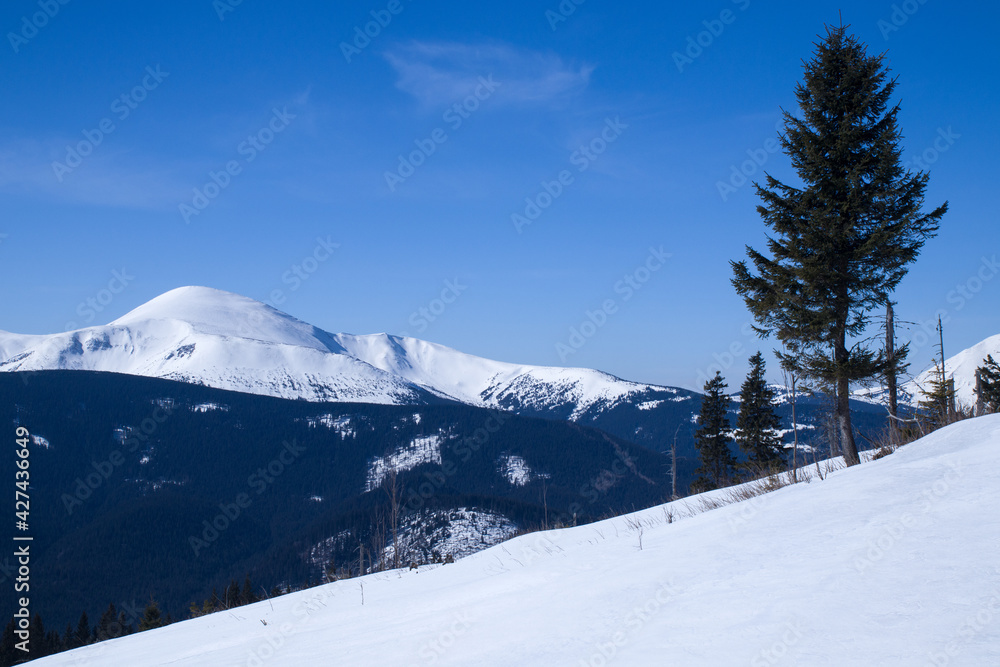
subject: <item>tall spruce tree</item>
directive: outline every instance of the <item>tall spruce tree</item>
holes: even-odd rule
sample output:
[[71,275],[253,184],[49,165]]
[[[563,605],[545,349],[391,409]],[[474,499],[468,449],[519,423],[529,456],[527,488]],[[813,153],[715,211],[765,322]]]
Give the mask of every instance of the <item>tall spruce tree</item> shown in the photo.
[[697,493],[722,487],[731,482],[736,462],[728,446],[731,439],[729,435],[730,425],[727,414],[730,400],[723,390],[728,386],[718,371],[715,376],[704,384],[706,395],[702,402],[699,419],[700,427],[695,434],[695,445],[699,452],[702,464],[696,471],[697,477],[692,484],[692,491]]
[[885,360],[854,340],[866,329],[870,309],[884,306],[927,239],[935,234],[947,203],[926,214],[921,212],[928,175],[923,172],[912,173],[901,166],[900,134],[897,124],[898,104],[888,108],[897,81],[889,78],[883,55],[869,56],[864,45],[842,27],[827,27],[827,36],[816,44],[815,56],[804,65],[804,80],[795,88],[802,119],[785,111],[781,143],[803,185],[788,185],[766,174],[766,185],[755,184],[762,203],[756,210],[774,233],[768,240],[769,258],[747,245],[747,253],[757,272],[752,274],[745,261],[733,262],[733,284],[757,322],[759,336],[776,335],[791,351],[804,377],[834,387],[836,398],[835,418],[841,449],[849,466],[859,462],[850,416],[849,391],[851,383],[883,372]]
[[749,359],[750,369],[746,378],[741,387],[739,412],[737,419],[736,441],[740,448],[748,456],[748,467],[760,471],[773,469],[782,462],[782,441],[776,432],[780,427],[780,420],[774,411],[775,390],[768,386],[765,378],[766,366],[763,354],[759,351]]

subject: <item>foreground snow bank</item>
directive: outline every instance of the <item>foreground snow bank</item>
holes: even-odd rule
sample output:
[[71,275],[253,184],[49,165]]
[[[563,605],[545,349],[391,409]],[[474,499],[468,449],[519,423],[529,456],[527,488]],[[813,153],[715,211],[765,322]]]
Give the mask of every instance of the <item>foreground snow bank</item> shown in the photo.
[[685,507],[684,501],[587,526],[522,536],[450,565],[427,571],[382,574],[344,581],[44,659],[37,665],[296,665],[679,665],[997,665],[1000,657],[1000,414],[954,424],[879,460],[669,524],[666,516]]

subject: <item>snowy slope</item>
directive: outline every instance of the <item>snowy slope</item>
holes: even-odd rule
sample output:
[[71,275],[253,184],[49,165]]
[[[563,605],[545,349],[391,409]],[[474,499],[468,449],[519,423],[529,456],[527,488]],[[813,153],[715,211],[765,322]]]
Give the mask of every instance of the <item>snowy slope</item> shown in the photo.
[[424,402],[426,393],[478,406],[539,411],[561,408],[575,417],[597,404],[611,405],[633,394],[657,388],[625,381],[595,370],[523,366],[479,358],[424,341],[381,334],[363,336],[331,334],[249,298],[205,287],[181,287],[160,296],[107,325],[47,336],[29,336],[0,332],[0,371],[67,369],[106,371],[178,380],[224,389],[315,401],[350,401],[404,404]]
[[[998,665],[1000,655],[1000,414],[953,424],[885,458],[721,509],[684,517],[697,498],[577,528],[525,535],[438,569],[385,573],[343,581],[40,660],[38,665],[297,665],[640,665]],[[683,518],[668,524],[666,508]]]
[[[966,406],[974,406],[976,399],[974,392],[975,386],[975,370],[982,365],[987,355],[991,355],[1000,364],[1000,334],[988,338],[965,350],[947,359],[945,363],[947,377],[955,379],[956,401]],[[920,388],[930,388],[929,381],[937,376],[933,367],[924,371],[913,380],[905,385],[905,389],[915,396],[920,396]]]
[[512,402],[523,408],[543,412],[555,406],[573,404],[572,417],[577,417],[595,404],[611,404],[643,391],[662,388],[625,381],[600,371],[588,369],[528,366],[489,360],[460,352],[450,348],[416,339],[381,334],[361,336],[341,334],[336,336],[336,341],[357,358],[418,385],[468,404],[485,407],[506,408]]

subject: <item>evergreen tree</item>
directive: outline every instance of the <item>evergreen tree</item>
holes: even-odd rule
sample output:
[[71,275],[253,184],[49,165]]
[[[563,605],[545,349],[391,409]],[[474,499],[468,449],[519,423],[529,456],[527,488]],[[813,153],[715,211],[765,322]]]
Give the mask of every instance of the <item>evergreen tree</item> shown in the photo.
[[781,438],[775,433],[780,427],[780,420],[774,412],[775,391],[767,385],[765,377],[765,363],[763,354],[759,351],[749,359],[751,369],[741,387],[739,414],[737,420],[736,440],[740,448],[748,457],[750,467],[758,471],[775,469],[782,461],[783,448]]
[[78,622],[74,637],[75,642],[75,646],[86,646],[92,642],[92,630],[89,624],[89,620],[85,611],[83,611]]
[[736,462],[729,448],[729,435],[730,425],[727,414],[730,400],[723,390],[728,386],[718,371],[715,376],[704,384],[706,395],[702,402],[699,419],[700,427],[695,434],[695,445],[699,452],[703,464],[696,471],[698,476],[692,483],[692,491],[697,493],[725,486],[733,477],[732,472]]
[[18,656],[19,651],[14,647],[17,640],[15,633],[15,628],[14,619],[10,618],[4,630],[0,644],[0,664],[5,665],[13,665]]
[[49,655],[57,653],[64,650],[58,631],[54,630],[49,630],[45,638],[44,647],[45,655]]
[[238,583],[235,579],[231,579],[231,581],[224,591],[224,609],[230,609],[240,605],[240,587]]
[[240,605],[244,605],[251,604],[258,601],[258,597],[255,594],[248,574],[246,574],[240,596]]
[[211,611],[216,611],[220,610],[224,608],[222,601],[218,596],[217,589],[213,586],[211,597],[210,599],[211,603]]
[[939,428],[949,423],[955,398],[955,392],[953,380],[948,379],[944,371],[944,366],[935,361],[935,371],[928,381],[928,386],[922,389],[924,399],[918,404],[922,409],[932,428]]
[[979,380],[977,391],[977,398],[981,403],[984,410],[988,413],[1000,412],[1000,365],[993,359],[992,355],[988,355],[977,371]]
[[151,598],[149,603],[145,609],[143,617],[140,621],[138,628],[140,632],[160,627],[164,625],[160,610],[156,602]]
[[849,384],[884,372],[885,359],[853,340],[866,329],[870,309],[884,306],[927,239],[935,234],[948,203],[927,214],[921,212],[928,174],[910,172],[901,166],[900,134],[896,121],[899,105],[887,108],[897,82],[888,78],[884,55],[869,56],[864,45],[842,27],[828,27],[826,38],[817,44],[814,58],[804,65],[804,81],[796,86],[796,95],[803,118],[796,118],[786,111],[781,144],[804,185],[786,185],[767,174],[765,186],[755,185],[762,202],[757,211],[774,233],[767,243],[770,259],[747,245],[747,253],[758,274],[752,274],[745,261],[733,262],[733,284],[757,322],[756,330],[761,337],[772,334],[785,343],[804,377],[835,387],[837,433],[848,466],[859,462],[850,415]]
[[[36,612],[33,617],[29,625],[30,641],[28,645],[30,658],[33,659],[48,655],[52,652],[49,641],[50,638],[45,629],[44,623],[39,613]],[[18,652],[23,658],[23,652],[19,651]]]
[[128,621],[128,619],[124,611],[119,611],[118,620],[119,636],[123,636],[131,634],[134,632],[134,628]]
[[212,614],[216,609],[215,605],[212,599],[206,598],[203,603],[201,610],[201,615]]
[[69,650],[80,646],[77,640],[71,623],[68,621],[61,641],[61,650]]
[[122,634],[122,630],[117,620],[117,611],[113,603],[109,603],[108,607],[102,615],[99,620],[96,632],[96,637],[97,641],[102,641],[120,636]]

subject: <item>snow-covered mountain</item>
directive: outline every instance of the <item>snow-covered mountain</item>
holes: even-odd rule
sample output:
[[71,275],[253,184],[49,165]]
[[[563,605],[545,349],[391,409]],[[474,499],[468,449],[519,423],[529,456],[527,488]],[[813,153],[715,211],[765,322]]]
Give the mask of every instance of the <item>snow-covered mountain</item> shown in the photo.
[[[1000,362],[1000,334],[990,337],[970,347],[947,359],[945,363],[947,377],[954,379],[956,394],[956,402],[970,408],[976,404],[975,387],[975,375],[977,368],[983,365],[984,359],[991,354],[995,360]],[[912,395],[920,398],[922,389],[930,389],[930,380],[936,379],[937,371],[932,367],[920,373],[914,380],[905,384],[904,389]]]
[[38,660],[39,667],[79,665],[395,665],[996,665],[1000,659],[1000,574],[995,557],[1000,529],[1000,414],[952,424],[881,459],[704,513],[691,512],[710,505],[724,490],[580,527],[524,535],[448,565],[386,572],[341,581]]
[[362,336],[339,334],[335,338],[349,353],[371,365],[435,393],[472,405],[502,409],[514,409],[545,412],[555,407],[574,406],[569,418],[574,419],[596,405],[609,406],[627,398],[651,390],[664,390],[668,388],[629,382],[593,369],[530,366],[494,361],[463,353],[447,347],[416,339],[380,334]]
[[316,401],[417,404],[439,397],[477,406],[545,412],[557,410],[574,419],[595,405],[613,405],[627,397],[662,388],[629,382],[595,370],[529,366],[492,361],[420,340],[383,334],[367,335],[331,334],[252,299],[207,287],[182,287],[161,295],[107,325],[52,335],[22,335],[0,332],[0,371],[30,371],[64,369],[105,371],[169,379],[256,394]]

